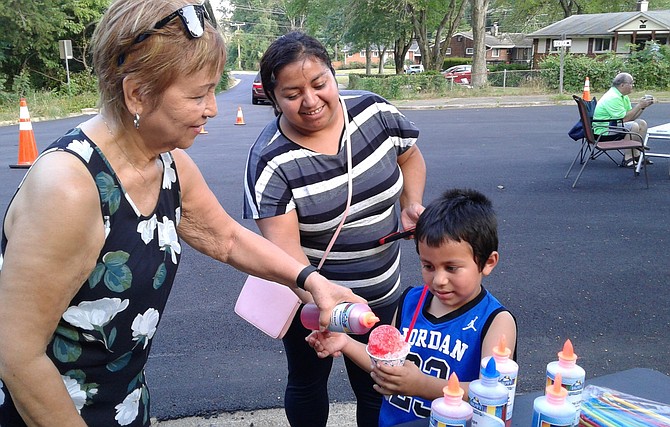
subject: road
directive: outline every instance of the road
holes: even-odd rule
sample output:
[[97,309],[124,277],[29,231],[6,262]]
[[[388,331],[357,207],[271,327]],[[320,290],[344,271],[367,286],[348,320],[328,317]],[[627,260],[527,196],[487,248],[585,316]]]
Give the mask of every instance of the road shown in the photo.
[[[491,196],[499,218],[501,263],[483,284],[511,309],[519,321],[519,393],[542,389],[545,364],[555,359],[566,338],[571,339],[589,378],[634,367],[654,368],[669,375],[670,345],[670,269],[670,182],[667,162],[659,159],[649,169],[650,188],[645,190],[643,177],[634,178],[631,170],[618,168],[604,158],[589,165],[575,190],[564,176],[579,147],[566,133],[578,117],[575,105],[435,110],[403,110],[421,129],[420,145],[429,171],[425,196],[426,203],[450,187],[472,187]],[[281,344],[263,335],[234,314],[233,307],[246,275],[185,248],[181,266],[147,366],[147,376],[152,392],[152,415],[162,419],[282,406],[286,369]],[[218,96],[219,114],[206,125],[207,135],[201,135],[189,151],[225,208],[246,226],[256,230],[252,221],[242,220],[242,180],[247,150],[266,122],[274,118],[269,105],[251,106],[250,87],[253,75],[240,75],[241,84]],[[44,149],[49,142],[86,117],[32,123],[39,149]],[[0,171],[0,212],[4,212],[24,171],[1,166]],[[16,162],[18,126],[0,127],[0,160],[5,166]],[[403,242],[403,282],[405,286],[420,285],[419,267],[412,242]],[[350,401],[354,399],[338,360],[330,386],[332,401]],[[670,112],[669,104],[658,104],[644,112],[651,126],[666,122]],[[245,126],[235,125],[238,105],[242,107]]]

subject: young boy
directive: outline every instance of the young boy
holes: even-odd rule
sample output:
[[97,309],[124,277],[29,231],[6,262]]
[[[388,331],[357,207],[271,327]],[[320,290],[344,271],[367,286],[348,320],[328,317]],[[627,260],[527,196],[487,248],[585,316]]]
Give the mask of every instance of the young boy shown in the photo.
[[[426,208],[417,222],[415,238],[422,269],[422,276],[429,292],[423,293],[423,287],[408,288],[401,298],[394,319],[394,324],[406,337],[417,306],[422,304],[409,338],[411,349],[404,367],[372,366],[363,344],[344,334],[327,332],[311,334],[307,339],[320,357],[346,355],[362,368],[368,370],[376,383],[374,389],[390,398],[383,400],[379,422],[380,427],[391,426],[429,416],[432,399],[442,396],[450,373],[455,372],[467,394],[469,382],[478,378],[482,358],[491,354],[501,335],[505,335],[508,346],[516,357],[516,320],[508,310],[482,286],[482,279],[490,274],[499,261],[497,223],[491,202],[482,194],[473,190],[454,189],[449,191]],[[426,298],[421,302],[422,293]]]

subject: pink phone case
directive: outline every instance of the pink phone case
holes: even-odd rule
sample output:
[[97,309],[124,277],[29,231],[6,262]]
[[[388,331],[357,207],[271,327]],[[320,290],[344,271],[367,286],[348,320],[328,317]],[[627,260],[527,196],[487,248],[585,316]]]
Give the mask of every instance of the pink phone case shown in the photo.
[[241,317],[268,335],[273,338],[282,338],[288,329],[300,305],[300,300],[296,294],[286,286],[249,275],[244,285],[237,300],[234,311]]

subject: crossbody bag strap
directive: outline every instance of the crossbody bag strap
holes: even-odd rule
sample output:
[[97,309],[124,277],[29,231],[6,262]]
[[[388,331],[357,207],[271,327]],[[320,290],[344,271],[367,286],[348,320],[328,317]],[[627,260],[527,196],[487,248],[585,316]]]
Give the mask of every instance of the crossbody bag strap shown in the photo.
[[352,175],[352,163],[351,140],[349,129],[349,119],[346,105],[342,97],[340,97],[340,104],[341,104],[344,117],[344,127],[346,146],[345,145],[347,156],[347,168],[348,194],[345,209],[342,215],[342,218],[331,239],[316,269],[320,270],[326,259],[340,232],[347,217],[351,203],[353,190]]

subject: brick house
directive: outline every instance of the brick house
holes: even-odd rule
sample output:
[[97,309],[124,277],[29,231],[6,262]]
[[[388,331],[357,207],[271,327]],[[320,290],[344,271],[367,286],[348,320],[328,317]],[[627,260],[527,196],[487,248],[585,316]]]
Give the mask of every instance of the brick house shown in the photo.
[[[344,65],[355,63],[365,64],[366,60],[365,55],[365,50],[354,50],[349,44],[340,51],[338,60],[333,60],[332,63],[334,68],[340,68]],[[417,43],[414,39],[407,53],[405,60],[406,63],[415,64],[421,64],[421,53]],[[371,61],[374,66],[378,65],[380,60],[381,52],[373,47],[371,51]],[[392,47],[384,52],[382,60],[385,62],[393,59],[394,53]]]
[[[504,63],[529,63],[532,56],[532,40],[522,33],[500,33],[497,24],[494,24],[490,32],[486,34],[485,38],[486,54],[486,61],[489,64]],[[466,58],[471,58],[474,53],[474,42],[472,32],[458,32],[452,36],[448,50],[445,57]]]

